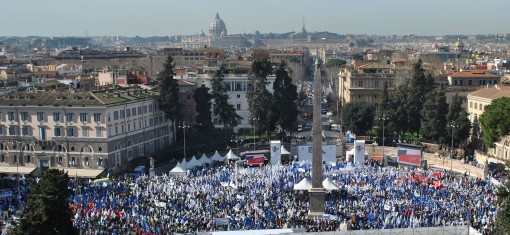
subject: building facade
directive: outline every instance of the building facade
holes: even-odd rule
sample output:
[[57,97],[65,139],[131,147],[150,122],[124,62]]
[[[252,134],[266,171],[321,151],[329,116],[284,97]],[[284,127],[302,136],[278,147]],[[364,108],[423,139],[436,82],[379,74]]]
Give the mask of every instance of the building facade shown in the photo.
[[0,153],[0,165],[8,167],[20,167],[44,170],[49,168],[74,169],[86,169],[99,174],[105,170],[113,169],[121,166],[135,158],[148,156],[156,151],[169,146],[174,141],[172,123],[166,120],[163,112],[158,109],[157,94],[147,90],[137,89],[121,89],[117,88],[88,92],[63,91],[29,92],[13,92],[4,95],[0,101]]

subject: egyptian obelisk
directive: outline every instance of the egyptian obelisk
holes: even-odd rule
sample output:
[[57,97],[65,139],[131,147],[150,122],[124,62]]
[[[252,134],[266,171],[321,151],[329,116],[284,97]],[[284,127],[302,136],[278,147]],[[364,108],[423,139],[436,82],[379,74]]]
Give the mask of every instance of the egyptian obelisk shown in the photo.
[[321,95],[322,97],[320,64],[319,59],[316,59],[314,67],[315,67],[314,76],[314,83],[313,87],[314,91],[313,104],[313,130],[312,134],[313,142],[312,174],[312,188],[309,192],[310,202],[310,209],[308,215],[310,217],[321,217],[324,213],[324,204],[325,190],[322,185],[323,177],[322,162],[323,164],[322,155],[322,137],[321,114]]

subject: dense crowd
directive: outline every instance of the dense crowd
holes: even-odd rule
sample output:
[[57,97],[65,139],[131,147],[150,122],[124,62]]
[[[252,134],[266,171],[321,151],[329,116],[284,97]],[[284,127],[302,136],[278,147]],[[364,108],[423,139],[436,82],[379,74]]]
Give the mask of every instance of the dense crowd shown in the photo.
[[74,224],[86,234],[125,234],[129,232],[137,234],[155,234],[194,233],[198,231],[291,228],[304,228],[308,231],[335,231],[341,228],[360,229],[380,229],[464,225],[470,224],[478,230],[487,234],[493,233],[495,224],[496,205],[493,185],[487,181],[474,178],[450,176],[444,172],[424,171],[375,166],[358,167],[349,167],[342,164],[324,167],[324,177],[329,177],[341,189],[326,193],[325,206],[326,217],[309,219],[307,214],[309,209],[307,193],[293,190],[293,185],[306,177],[310,179],[310,164],[295,164],[290,166],[250,168],[236,170],[231,166],[209,166],[188,171],[186,175],[166,175],[154,177],[143,175],[126,174],[107,181],[72,180],[69,185],[76,191],[69,199],[74,215]]

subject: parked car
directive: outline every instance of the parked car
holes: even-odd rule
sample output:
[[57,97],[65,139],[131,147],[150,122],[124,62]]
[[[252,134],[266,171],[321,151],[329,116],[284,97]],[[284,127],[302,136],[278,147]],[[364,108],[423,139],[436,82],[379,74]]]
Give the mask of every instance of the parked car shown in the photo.
[[310,131],[312,128],[312,127],[311,123],[306,123],[304,127],[305,132],[306,131]]
[[331,124],[331,131],[340,132],[340,125],[336,124]]

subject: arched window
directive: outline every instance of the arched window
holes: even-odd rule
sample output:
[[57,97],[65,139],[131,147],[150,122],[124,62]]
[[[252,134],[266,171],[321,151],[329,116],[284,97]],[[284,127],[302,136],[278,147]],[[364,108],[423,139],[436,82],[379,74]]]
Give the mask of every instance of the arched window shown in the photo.
[[7,160],[8,154],[8,150],[9,150],[8,146],[4,143],[0,143],[0,162],[5,162],[9,160]]
[[23,165],[24,164],[30,164],[32,163],[32,159],[34,155],[35,148],[30,144],[25,144],[22,148],[22,152],[23,152],[21,161]]
[[92,158],[93,158],[93,149],[92,147],[88,145],[84,145],[80,150],[80,155],[84,166],[89,166]]

